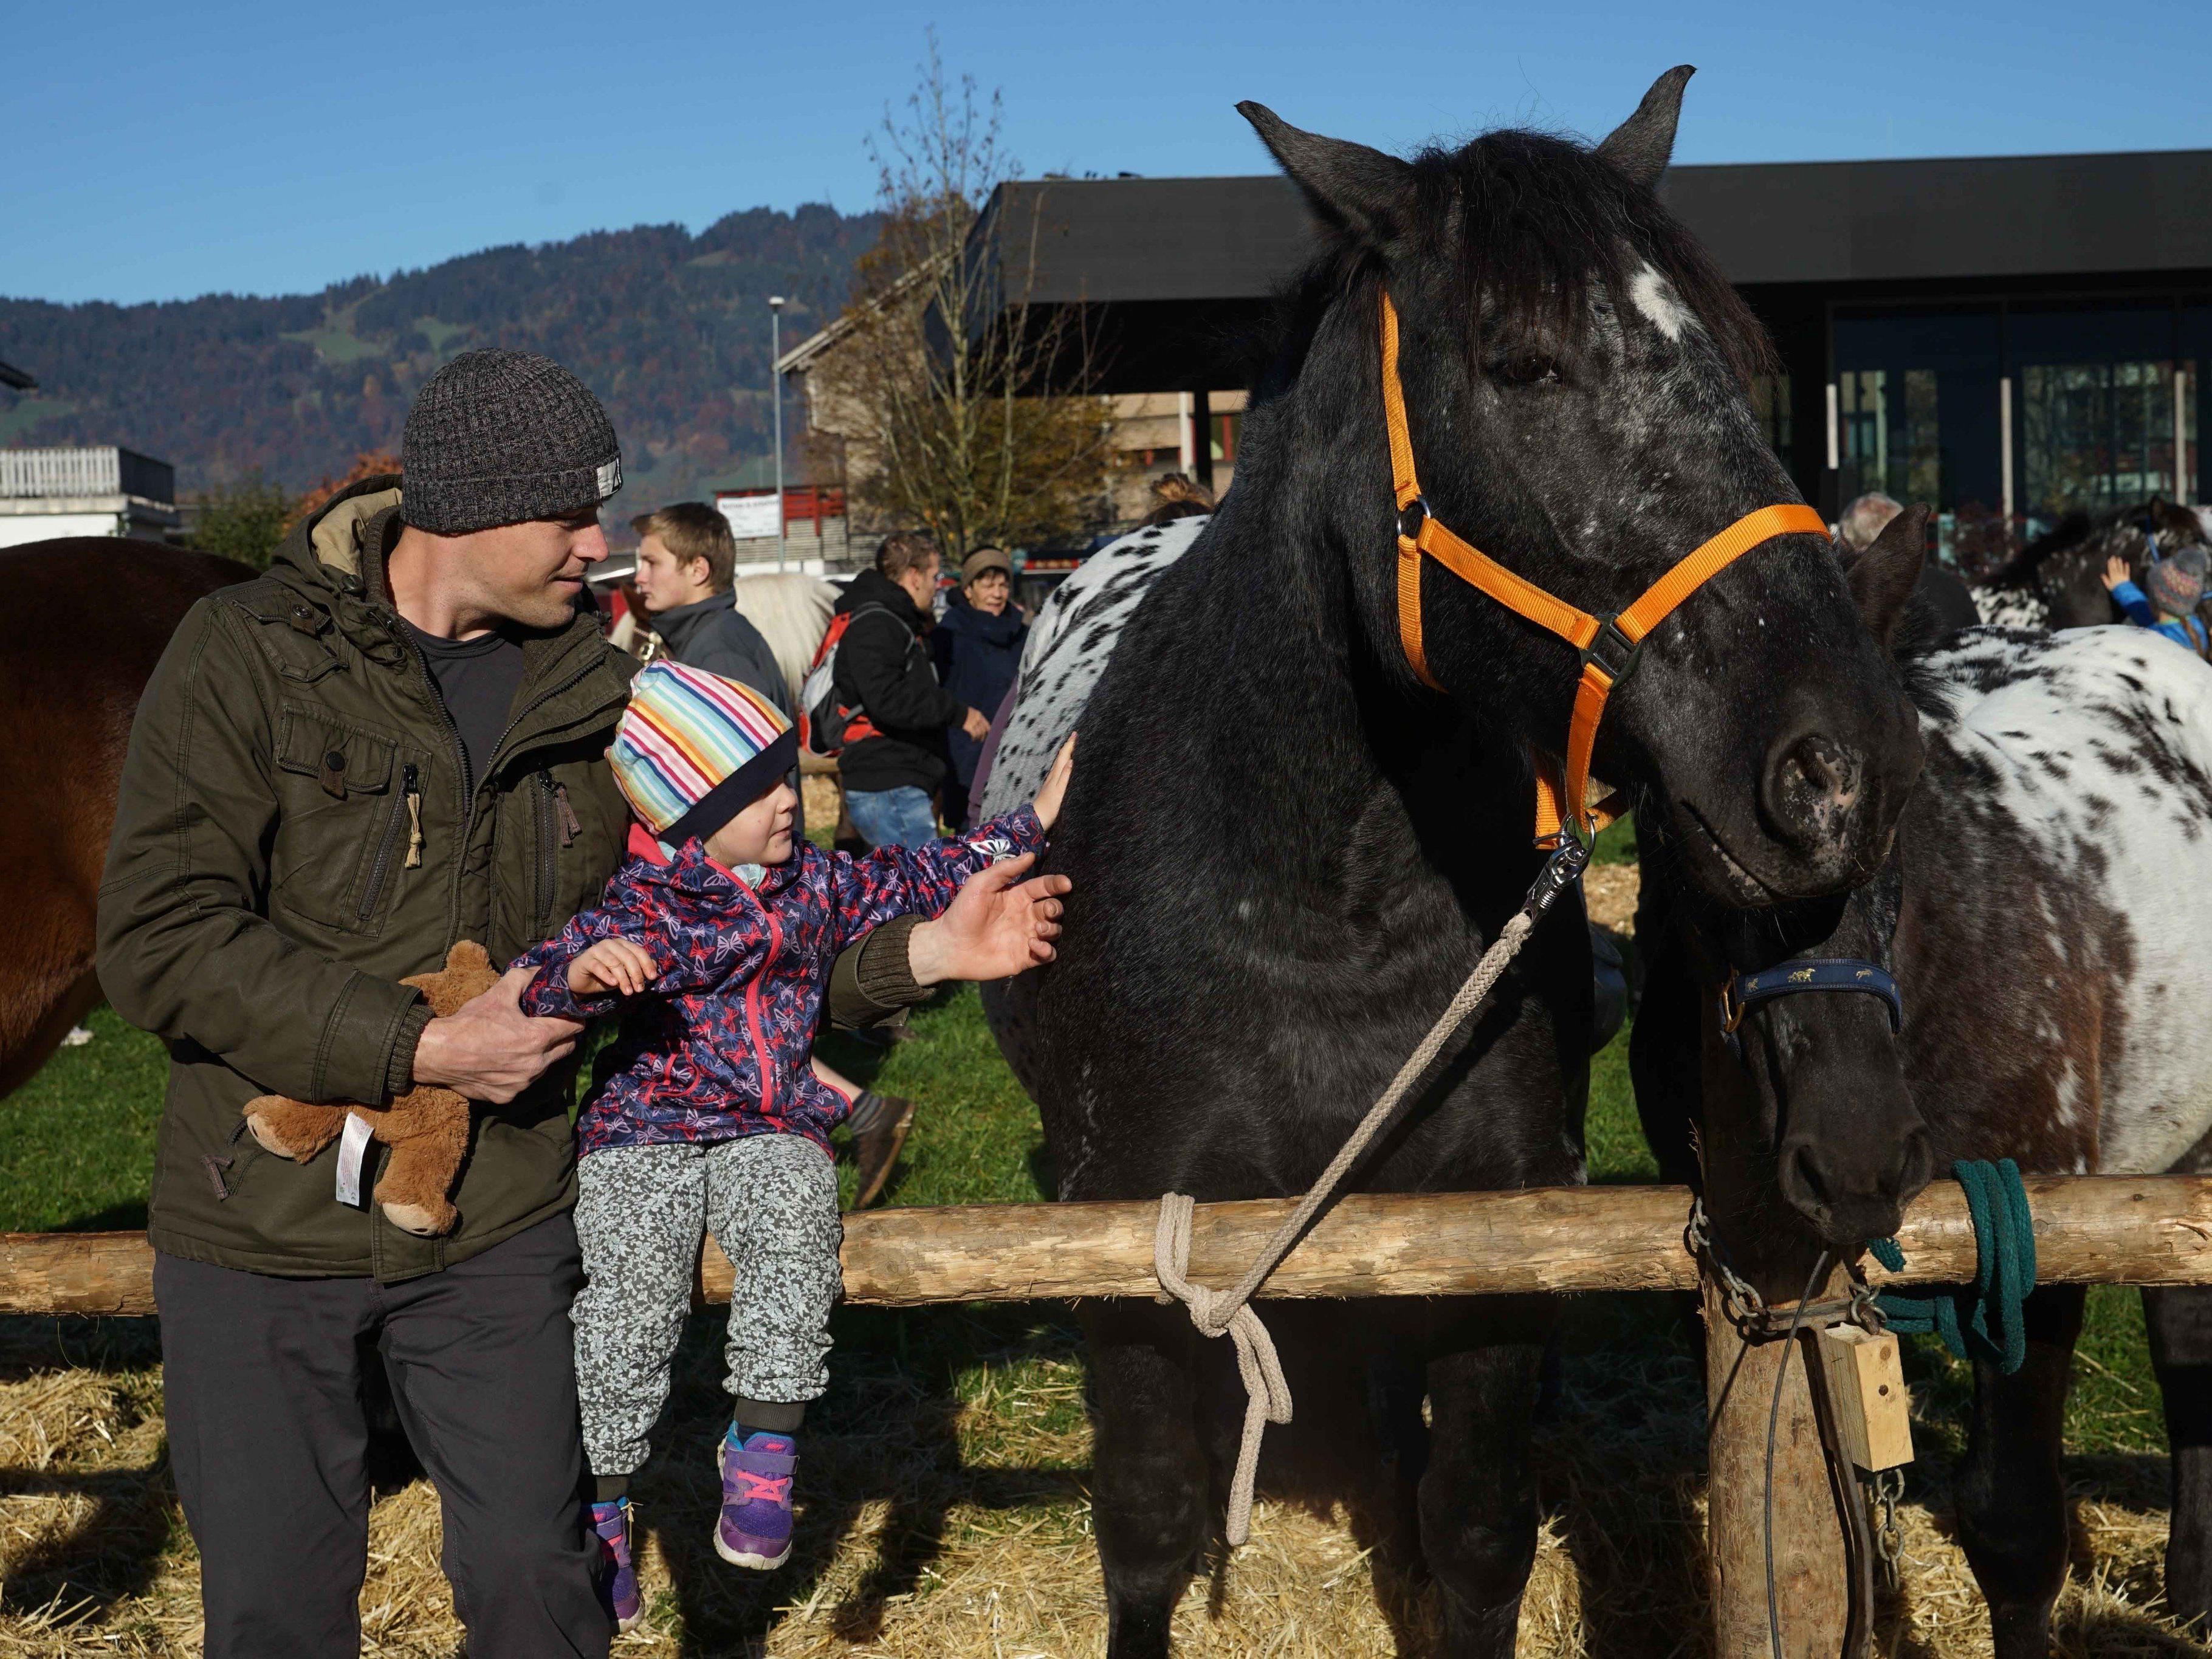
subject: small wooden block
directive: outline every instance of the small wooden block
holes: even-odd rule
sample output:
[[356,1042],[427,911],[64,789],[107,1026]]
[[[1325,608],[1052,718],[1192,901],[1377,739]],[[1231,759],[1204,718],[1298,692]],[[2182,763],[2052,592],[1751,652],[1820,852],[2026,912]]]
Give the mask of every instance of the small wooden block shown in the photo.
[[1902,1375],[1899,1341],[1893,1334],[1873,1334],[1854,1325],[1842,1324],[1821,1329],[1816,1340],[1843,1449],[1853,1463],[1871,1474],[1912,1462],[1909,1393]]

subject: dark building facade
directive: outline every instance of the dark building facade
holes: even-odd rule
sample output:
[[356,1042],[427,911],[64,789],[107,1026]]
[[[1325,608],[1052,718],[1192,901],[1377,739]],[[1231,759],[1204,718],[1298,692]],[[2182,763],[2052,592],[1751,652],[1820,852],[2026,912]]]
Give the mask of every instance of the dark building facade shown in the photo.
[[[2032,535],[2066,509],[2212,495],[2197,435],[2212,416],[2212,150],[2081,155],[1674,167],[1661,194],[1711,250],[1771,331],[1784,373],[1753,390],[1771,438],[1808,498],[1828,514],[1868,489],[1937,507],[1939,550],[1949,557],[1988,554]],[[1207,391],[1244,384],[1268,340],[1271,297],[1306,255],[1311,235],[1299,198],[1279,177],[1039,181],[1002,188],[977,230],[986,244],[1024,249],[1024,270],[1006,284],[1039,305],[1082,305],[1091,313],[1102,392]]]

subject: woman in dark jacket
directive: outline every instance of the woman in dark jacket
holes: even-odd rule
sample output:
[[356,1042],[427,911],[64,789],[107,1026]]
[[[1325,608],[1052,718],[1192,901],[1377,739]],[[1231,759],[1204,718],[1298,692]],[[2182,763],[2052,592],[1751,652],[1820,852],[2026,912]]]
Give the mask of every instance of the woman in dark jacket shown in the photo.
[[[940,681],[946,690],[988,718],[995,714],[1015,680],[1028,624],[1012,600],[1012,565],[1003,552],[986,547],[971,553],[962,565],[960,586],[929,636]],[[945,819],[956,827],[965,823],[969,816],[968,795],[982,750],[982,743],[957,727],[948,733],[952,773],[945,790]]]

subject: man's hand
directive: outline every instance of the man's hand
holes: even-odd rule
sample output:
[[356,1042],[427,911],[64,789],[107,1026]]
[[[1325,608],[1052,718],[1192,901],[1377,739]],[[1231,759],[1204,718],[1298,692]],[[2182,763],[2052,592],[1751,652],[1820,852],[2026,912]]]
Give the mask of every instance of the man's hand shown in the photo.
[[971,707],[966,710],[962,723],[962,729],[970,738],[979,742],[988,739],[990,728],[990,720],[979,710]]
[[414,1059],[413,1075],[416,1084],[447,1086],[473,1100],[500,1105],[508,1103],[573,1050],[582,1024],[557,1018],[533,1018],[520,1012],[520,999],[532,975],[528,969],[510,969],[495,985],[449,1016],[432,1019],[423,1029]]
[[1059,896],[1070,890],[1073,883],[1064,875],[1050,875],[1019,879],[1034,862],[1034,854],[1024,854],[994,864],[969,878],[942,915],[915,926],[908,934],[908,969],[917,985],[928,986],[947,980],[988,980],[1011,976],[1053,958],[1063,907]]
[[1056,819],[1072,776],[1077,733],[1071,732],[1054,760],[1044,783],[1032,804],[1032,807],[1043,828],[1049,831]]
[[652,958],[642,947],[629,940],[611,937],[595,941],[571,961],[567,977],[571,992],[580,996],[612,991],[631,996],[641,994],[656,977]]
[[2124,556],[2112,555],[2108,557],[2102,578],[2103,586],[2109,592],[2122,583],[2130,580],[2131,576],[2130,562]]

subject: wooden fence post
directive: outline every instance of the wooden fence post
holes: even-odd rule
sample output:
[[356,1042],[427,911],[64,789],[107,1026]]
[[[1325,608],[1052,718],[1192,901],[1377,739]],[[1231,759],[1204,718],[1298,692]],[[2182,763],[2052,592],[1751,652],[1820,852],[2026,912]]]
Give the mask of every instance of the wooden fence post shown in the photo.
[[[1745,1343],[1722,1305],[1718,1287],[1708,1279],[1704,1287],[1709,1419],[1708,1536],[1717,1659],[1771,1659],[1765,1571],[1766,1433],[1778,1371],[1788,1364],[1774,1442],[1773,1504],[1775,1600],[1785,1659],[1840,1659],[1848,1622],[1850,1583],[1844,1535],[1808,1383],[1808,1365],[1817,1364],[1809,1328],[1795,1339]],[[1819,1299],[1842,1294],[1840,1273]]]

